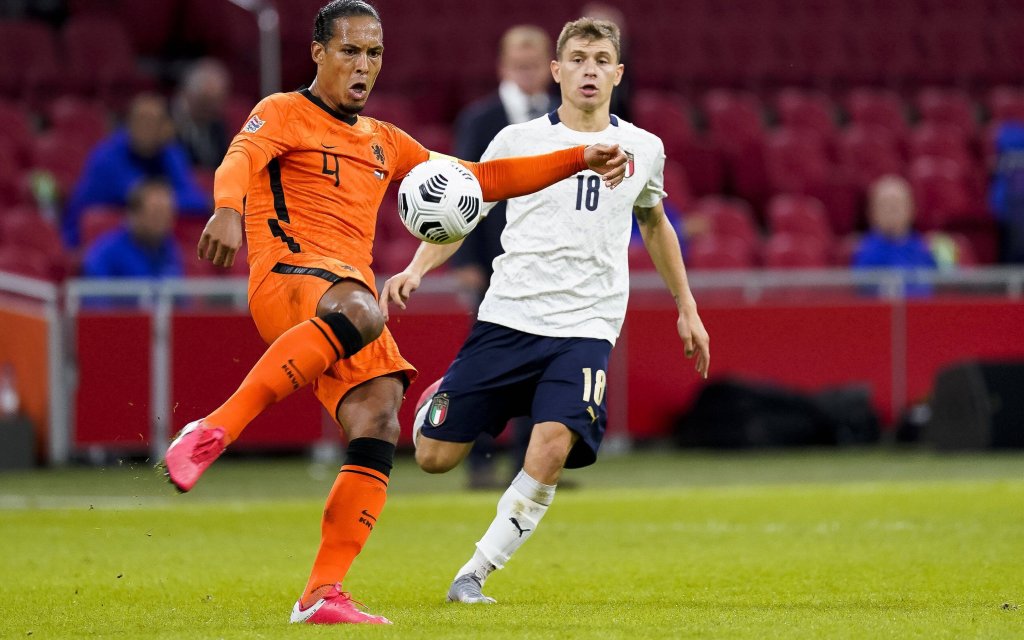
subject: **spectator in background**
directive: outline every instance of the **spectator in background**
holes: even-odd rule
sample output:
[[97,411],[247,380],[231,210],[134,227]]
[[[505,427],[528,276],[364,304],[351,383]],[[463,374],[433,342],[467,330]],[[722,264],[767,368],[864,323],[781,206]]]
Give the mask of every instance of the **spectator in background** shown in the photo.
[[[557,108],[559,101],[551,92],[553,80],[550,66],[553,58],[552,40],[543,29],[530,25],[521,25],[510,28],[501,39],[497,69],[500,82],[497,91],[465,108],[457,117],[454,150],[454,156],[478,162],[494,137],[509,124],[517,124],[543,116]],[[493,259],[503,253],[500,238],[506,222],[505,203],[499,203],[466,239],[451,261],[456,279],[474,309],[481,301],[490,281]],[[495,478],[493,455],[495,448],[492,436],[483,434],[468,457],[469,483],[470,488],[487,488],[505,486]],[[514,456],[513,469],[521,468],[532,425],[530,419],[513,419]]]
[[[922,236],[913,230],[914,207],[911,188],[908,182],[900,176],[890,175],[879,179],[869,189],[869,209],[868,214],[871,230],[861,241],[854,255],[853,262],[854,268],[936,269],[937,264]],[[926,284],[909,282],[906,286],[906,295],[928,295],[932,289]]]
[[[611,22],[618,26],[620,31],[620,62],[628,69],[629,59],[627,29],[625,17],[622,11],[615,5],[602,2],[590,2],[583,6],[579,15]],[[631,121],[630,104],[632,83],[631,74],[627,72],[623,74],[620,84],[614,88],[610,105],[610,112],[627,121]]]
[[161,178],[167,181],[173,190],[178,207],[185,213],[206,216],[210,205],[210,198],[201,192],[193,178],[186,152],[173,139],[173,128],[165,99],[155,94],[146,93],[135,97],[130,106],[126,125],[101,142],[91,153],[65,210],[62,222],[62,234],[68,247],[77,247],[80,242],[79,222],[82,214],[90,205],[125,206],[132,188],[144,178]]
[[182,256],[173,236],[173,229],[176,215],[174,193],[170,185],[163,180],[148,178],[136,185],[129,195],[125,221],[123,226],[100,237],[88,250],[83,263],[83,276],[98,278],[147,278],[180,277],[184,274]]
[[1000,226],[1000,261],[1010,263],[1024,263],[1024,122],[1007,122],[999,127],[996,137],[996,166],[989,194],[990,207]]
[[204,58],[194,63],[186,72],[172,105],[172,116],[178,140],[188,153],[193,165],[213,170],[218,167],[226,152],[232,135],[226,122],[225,109],[230,91],[230,77],[224,64],[214,58]]

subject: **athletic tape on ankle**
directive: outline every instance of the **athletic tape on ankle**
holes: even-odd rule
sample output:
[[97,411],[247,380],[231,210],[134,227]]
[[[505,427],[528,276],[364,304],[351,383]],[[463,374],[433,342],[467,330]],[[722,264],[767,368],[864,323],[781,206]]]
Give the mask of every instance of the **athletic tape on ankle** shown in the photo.
[[342,313],[338,312],[334,312],[321,317],[321,318],[328,326],[336,337],[343,351],[342,358],[349,358],[363,348],[364,342],[361,333],[349,319]]

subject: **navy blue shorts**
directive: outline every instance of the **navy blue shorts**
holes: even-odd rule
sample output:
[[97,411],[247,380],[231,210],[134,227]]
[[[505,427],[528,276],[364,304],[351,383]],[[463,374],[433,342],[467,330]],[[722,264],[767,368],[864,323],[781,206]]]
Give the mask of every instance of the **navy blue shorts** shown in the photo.
[[421,432],[423,436],[444,441],[465,443],[474,441],[480,433],[487,432],[497,437],[511,417],[529,415],[534,424],[548,421],[562,423],[580,436],[566,460],[566,468],[585,467],[594,462],[605,431],[607,366],[612,345],[606,340],[590,338],[559,338],[534,335],[487,322],[477,321],[457,356],[448,369],[428,411]]

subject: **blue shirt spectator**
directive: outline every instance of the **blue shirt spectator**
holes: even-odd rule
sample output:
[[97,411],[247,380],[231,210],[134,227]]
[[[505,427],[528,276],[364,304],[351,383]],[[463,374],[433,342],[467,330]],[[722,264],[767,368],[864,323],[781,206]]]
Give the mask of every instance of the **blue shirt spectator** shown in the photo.
[[[853,257],[853,268],[937,269],[937,264],[922,236],[912,229],[914,210],[910,185],[900,176],[884,176],[874,183],[870,188],[868,217],[871,224],[871,230],[861,241]],[[931,294],[931,286],[925,283],[906,282],[905,293],[909,296],[922,296]]]
[[159,178],[165,180],[173,189],[177,204],[183,211],[205,215],[209,213],[210,199],[200,189],[194,180],[186,153],[178,144],[172,141],[173,129],[164,99],[156,95],[143,94],[134,100],[130,109],[127,125],[99,144],[90,155],[77,185],[67,205],[62,222],[62,233],[65,243],[71,248],[80,245],[80,218],[85,209],[96,204],[123,206],[127,203],[129,192],[143,179]]
[[996,137],[996,166],[989,192],[989,201],[991,209],[1000,225],[1000,257],[1003,262],[1024,263],[1024,122],[1006,122],[999,127]]
[[173,192],[165,182],[149,180],[140,184],[131,193],[124,226],[99,237],[86,254],[83,265],[83,276],[97,278],[150,278],[181,277],[184,272],[182,255],[172,235],[175,214]]

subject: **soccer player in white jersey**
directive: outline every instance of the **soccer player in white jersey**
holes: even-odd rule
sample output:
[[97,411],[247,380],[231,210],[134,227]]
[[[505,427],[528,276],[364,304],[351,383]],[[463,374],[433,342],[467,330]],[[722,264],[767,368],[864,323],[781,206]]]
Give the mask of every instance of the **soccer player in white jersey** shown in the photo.
[[[625,318],[629,286],[627,253],[631,230],[631,212],[636,215],[646,248],[678,307],[677,329],[687,358],[694,358],[696,371],[706,378],[709,362],[709,340],[689,288],[677,236],[662,207],[664,151],[661,139],[609,113],[610,98],[624,71],[619,61],[619,29],[611,22],[583,18],[566,24],[558,39],[552,73],[561,90],[562,106],[547,116],[501,130],[484,154],[484,159],[539,153],[576,145],[602,142],[620,145],[630,159],[627,178],[610,190],[593,171],[584,171],[534,194],[508,200],[507,225],[501,237],[505,253],[494,260],[494,274],[471,333],[445,375],[423,394],[413,423],[417,462],[427,473],[450,471],[466,456],[479,432],[499,433],[511,416],[530,415],[534,427],[522,470],[498,502],[497,513],[468,562],[457,573],[448,594],[449,602],[494,603],[481,589],[490,572],[504,567],[514,552],[532,535],[552,501],[562,469],[593,464],[604,432],[608,356]],[[385,282],[379,302],[386,318],[389,301],[403,307],[425,274],[448,259],[459,246],[422,244],[406,269]]]

